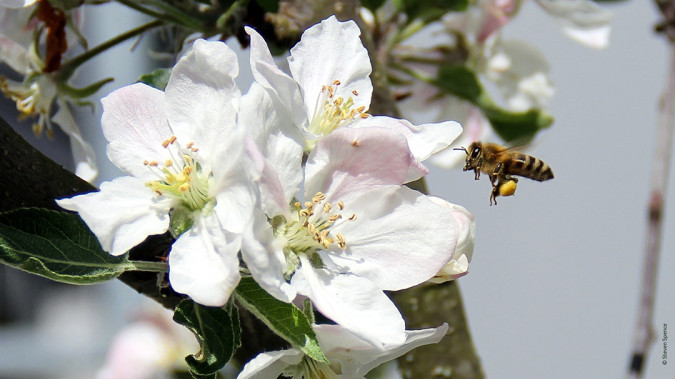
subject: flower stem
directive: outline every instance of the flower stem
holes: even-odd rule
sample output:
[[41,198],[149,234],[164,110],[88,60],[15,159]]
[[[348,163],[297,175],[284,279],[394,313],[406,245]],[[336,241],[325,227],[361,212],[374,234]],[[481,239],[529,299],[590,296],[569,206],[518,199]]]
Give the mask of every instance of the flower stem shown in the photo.
[[165,273],[168,272],[168,263],[164,262],[157,262],[145,261],[131,260],[129,261],[134,267],[128,271],[142,271],[157,272],[161,272]]
[[662,101],[660,109],[660,118],[657,132],[655,153],[652,170],[651,192],[648,207],[648,223],[644,263],[638,310],[638,319],[634,333],[634,339],[627,378],[638,378],[642,377],[646,361],[647,351],[654,340],[653,319],[659,258],[663,226],[662,219],[664,208],[664,197],[671,159],[673,130],[675,126],[675,44],[671,44],[671,67],[666,89]]
[[147,15],[159,20],[169,23],[180,25],[195,31],[203,32],[204,26],[202,20],[190,16],[184,12],[161,1],[156,1],[146,0],[145,3],[149,3],[166,13],[163,13],[141,6],[138,1],[132,0],[116,0],[120,3],[139,12]]
[[112,47],[113,47],[129,39],[139,35],[151,29],[155,28],[164,24],[163,21],[155,20],[128,31],[97,46],[85,52],[62,64],[59,75],[65,78],[69,78],[72,74],[79,66],[93,57]]

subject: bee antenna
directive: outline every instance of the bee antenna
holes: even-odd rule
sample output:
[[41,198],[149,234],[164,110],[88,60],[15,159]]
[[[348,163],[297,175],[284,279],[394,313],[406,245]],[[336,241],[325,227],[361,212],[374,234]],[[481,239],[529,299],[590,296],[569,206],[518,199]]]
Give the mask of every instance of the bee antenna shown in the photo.
[[468,154],[469,156],[469,154],[466,148],[464,147],[455,147],[457,148],[453,148],[453,150],[460,150],[465,152],[467,156]]

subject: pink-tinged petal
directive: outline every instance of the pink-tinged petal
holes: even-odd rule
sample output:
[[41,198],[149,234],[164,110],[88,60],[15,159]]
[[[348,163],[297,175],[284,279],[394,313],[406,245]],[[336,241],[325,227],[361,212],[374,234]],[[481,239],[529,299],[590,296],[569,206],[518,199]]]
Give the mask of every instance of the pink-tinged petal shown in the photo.
[[18,73],[24,75],[28,74],[31,67],[29,62],[27,50],[20,44],[4,36],[0,35],[0,61],[5,63]]
[[110,182],[101,183],[100,192],[94,192],[65,199],[56,200],[57,204],[63,208],[77,212],[96,236],[104,249],[114,255],[121,255],[140,243],[149,235],[160,234],[167,230],[169,223],[169,217],[168,212],[171,206],[170,201],[156,197],[143,181],[132,177],[119,177]]
[[147,322],[138,322],[127,327],[117,334],[108,353],[106,365],[97,373],[96,379],[145,379],[154,377],[161,373],[170,371],[171,359],[174,355],[177,348],[176,343],[167,332],[158,326]]
[[225,43],[217,41],[196,40],[192,49],[186,56],[182,57],[173,69],[166,90],[167,115],[172,129],[182,143],[195,142],[198,148],[204,151],[208,150],[207,155],[212,151],[218,149],[223,140],[235,126],[240,96],[240,92],[234,80],[238,73],[238,63],[236,55]]
[[434,154],[447,148],[462,132],[462,127],[458,122],[450,121],[418,125],[414,125],[404,119],[399,119],[383,116],[375,116],[361,119],[350,127],[364,127],[377,126],[392,129],[404,135],[407,139],[409,148],[415,158],[420,162],[425,160]]
[[197,217],[193,227],[180,236],[173,244],[169,257],[169,280],[172,287],[175,291],[189,296],[197,303],[208,306],[220,306],[225,305],[240,279],[238,253],[241,245],[239,236],[232,236],[223,231],[217,217]]
[[339,274],[323,269],[314,269],[306,256],[300,256],[301,266],[294,274],[291,283],[299,293],[310,298],[317,309],[324,315],[350,331],[360,338],[376,347],[402,343],[405,339],[405,325],[400,313],[388,297],[372,282],[359,276],[348,274]]
[[295,289],[286,282],[283,275],[286,269],[286,264],[282,242],[274,236],[271,226],[266,217],[262,212],[255,212],[253,226],[242,235],[242,257],[251,274],[254,279],[263,289],[276,298],[287,303],[292,301],[296,296]]
[[[256,83],[262,86],[273,98],[277,108],[276,112],[284,119],[286,124],[298,128],[308,123],[308,117],[306,113],[297,110],[305,108],[298,83],[292,78],[281,70],[275,63],[264,39],[253,29],[249,27],[245,27],[246,32],[249,34],[251,47],[250,51],[250,62],[252,73]],[[249,109],[242,105],[242,110]]]
[[379,185],[403,184],[410,167],[415,162],[409,150],[406,139],[402,134],[388,129],[371,127],[373,128],[342,128],[335,131],[320,140],[310,155],[305,170],[305,192],[308,199],[318,192],[323,192],[331,199],[338,199],[349,193],[367,190]]
[[320,111],[323,104],[317,101],[322,95],[322,87],[334,85],[335,81],[340,81],[334,97],[353,98],[355,108],[362,106],[369,108],[372,91],[372,84],[369,77],[372,70],[367,50],[363,46],[359,37],[360,33],[358,26],[352,21],[340,22],[333,16],[306,30],[303,34],[299,43],[291,49],[291,55],[288,59],[292,75],[301,88],[310,121]]
[[275,379],[284,372],[287,367],[296,365],[300,363],[304,357],[304,353],[297,349],[287,349],[289,350],[274,351],[261,353],[253,359],[247,363],[237,377],[237,379]]
[[415,158],[416,165],[411,166],[405,182],[413,181],[427,174],[428,170],[421,163],[432,155],[441,151],[449,147],[452,143],[462,132],[462,128],[460,124],[454,121],[417,125],[413,125],[408,121],[403,119],[399,119],[383,116],[376,116],[358,120],[349,127],[368,127],[377,126],[386,128],[397,131],[406,137],[410,150]]
[[65,133],[69,137],[73,158],[75,165],[75,174],[86,181],[91,182],[98,176],[98,168],[95,161],[95,153],[92,146],[83,138],[79,128],[74,119],[67,104],[59,98],[58,101],[59,109],[52,119]]
[[157,179],[155,175],[144,165],[143,161],[152,161],[163,162],[172,158],[167,149],[163,148],[162,143],[173,135],[164,113],[164,96],[163,92],[141,83],[123,87],[113,92],[101,100],[103,107],[103,113],[101,122],[104,135],[109,142],[107,149],[108,156],[113,163],[124,172],[134,177],[149,179]]
[[261,182],[265,211],[271,215],[281,214],[287,212],[289,202],[298,192],[303,178],[302,165],[301,165],[304,141],[298,127],[289,123],[287,118],[281,117],[269,93],[254,81],[249,92],[242,97],[239,124],[250,136],[255,142],[260,154],[258,161],[262,171]]
[[378,187],[370,191],[343,198],[344,206],[343,215],[356,214],[355,221],[344,217],[332,228],[332,233],[343,233],[347,247],[344,252],[337,247],[332,247],[330,259],[342,270],[368,279],[384,290],[398,290],[408,288],[421,283],[431,278],[453,257],[458,237],[458,226],[453,213],[430,200],[427,196],[403,186]]

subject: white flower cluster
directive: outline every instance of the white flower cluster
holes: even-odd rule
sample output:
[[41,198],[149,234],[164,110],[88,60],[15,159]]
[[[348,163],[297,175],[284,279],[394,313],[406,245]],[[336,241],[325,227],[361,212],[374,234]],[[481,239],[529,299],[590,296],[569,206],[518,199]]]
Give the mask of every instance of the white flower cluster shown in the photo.
[[308,29],[288,57],[290,75],[276,65],[264,40],[254,29],[246,28],[251,38],[251,66],[255,81],[244,96],[233,80],[239,74],[236,56],[225,43],[200,40],[174,67],[165,92],[140,83],[119,89],[103,99],[102,129],[108,141],[107,156],[127,175],[102,184],[100,191],[57,201],[61,207],[78,212],[110,254],[122,255],[151,235],[171,230],[176,238],[168,257],[171,288],[206,306],[223,306],[238,284],[243,267],[268,293],[287,303],[299,297],[310,298],[316,309],[338,325],[315,325],[316,336],[332,365],[306,360],[298,349],[262,354],[245,368],[241,377],[275,377],[279,374],[361,377],[378,364],[422,344],[438,342],[448,327],[406,332],[402,316],[383,291],[405,289],[433,279],[437,281],[450,280],[466,274],[473,249],[474,224],[472,215],[461,207],[410,189],[404,185],[428,173],[421,161],[449,146],[462,130],[455,121],[415,126],[404,120],[367,114],[372,91],[370,62],[354,22],[340,22],[333,16]]

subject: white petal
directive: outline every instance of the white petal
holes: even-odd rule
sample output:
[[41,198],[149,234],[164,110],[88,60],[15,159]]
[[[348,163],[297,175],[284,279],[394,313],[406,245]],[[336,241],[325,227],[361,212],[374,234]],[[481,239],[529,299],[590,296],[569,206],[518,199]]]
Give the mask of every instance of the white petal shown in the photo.
[[238,73],[238,63],[236,55],[227,45],[219,41],[197,40],[188,54],[180,59],[174,68],[166,88],[167,115],[172,129],[182,143],[195,142],[199,149],[209,151],[217,149],[223,138],[227,137],[231,129],[235,127],[240,96],[240,92],[234,80]]
[[254,81],[249,92],[242,97],[239,123],[255,141],[264,158],[264,172],[262,177],[266,211],[270,214],[280,214],[283,208],[287,208],[290,201],[298,192],[303,178],[302,165],[301,165],[304,143],[302,136],[298,127],[289,123],[287,118],[282,118],[268,92],[259,84]]
[[171,206],[170,202],[164,198],[157,199],[154,193],[147,187],[143,181],[132,177],[119,177],[110,182],[101,183],[100,191],[77,196],[67,199],[56,200],[58,205],[66,209],[78,212],[80,216],[98,238],[104,250],[109,252],[113,255],[121,255],[144,240],[147,236],[165,232],[169,224],[168,212]]
[[370,189],[374,186],[404,183],[407,174],[411,165],[415,163],[407,144],[405,137],[400,133],[384,128],[369,127],[371,128],[343,128],[336,130],[320,140],[308,159],[305,170],[306,175],[305,184],[305,192],[308,199],[318,192],[323,192],[331,199],[338,199],[346,194]]
[[23,46],[12,40],[4,36],[0,35],[0,60],[10,66],[15,71],[23,75],[27,74],[31,67],[29,61],[27,51]]
[[463,207],[448,202],[443,199],[429,195],[430,200],[450,211],[453,215],[458,225],[458,239],[457,244],[453,258],[429,281],[436,283],[441,283],[450,280],[456,279],[467,274],[474,249],[475,235],[475,223],[474,216]]
[[[473,142],[479,140],[487,140],[492,133],[492,129],[488,121],[476,107],[465,102],[452,99],[448,99],[443,107],[444,113],[441,117],[442,119],[446,115],[449,117],[457,117],[462,120],[463,130],[461,137],[450,147],[467,147]],[[430,158],[430,162],[435,165],[442,168],[449,169],[459,166],[465,162],[466,154],[462,151],[455,150],[449,148],[434,155]]]
[[406,341],[400,345],[391,347],[384,351],[380,351],[378,356],[370,361],[359,364],[354,360],[350,361],[341,360],[342,364],[343,375],[348,376],[359,377],[365,375],[374,368],[385,362],[395,359],[420,346],[437,343],[447,334],[449,324],[445,323],[437,328],[431,328],[427,329],[406,331]]
[[289,302],[295,298],[296,294],[295,289],[286,282],[283,275],[286,268],[286,263],[281,242],[273,235],[272,228],[265,215],[260,212],[255,212],[253,226],[242,237],[242,257],[251,273],[252,277],[259,283],[261,287],[273,296],[282,301]]
[[275,379],[282,374],[285,368],[299,364],[305,355],[300,351],[296,349],[288,349],[288,350],[265,352],[260,354],[246,364],[236,379]]
[[611,27],[608,25],[590,29],[583,29],[575,27],[563,26],[563,31],[567,36],[576,41],[592,48],[601,49],[607,47],[609,42]]
[[0,0],[0,6],[4,7],[13,8],[21,8],[30,6],[37,2],[39,0]]
[[339,274],[323,269],[314,269],[306,257],[300,256],[302,265],[294,274],[291,283],[299,293],[310,298],[317,309],[324,315],[350,331],[360,338],[376,347],[380,347],[390,344],[401,344],[405,338],[404,330],[405,326],[402,317],[392,302],[373,282],[355,275]]
[[[299,43],[291,49],[291,55],[289,59],[289,67],[293,77],[298,83],[303,93],[305,105],[308,110],[308,116],[310,121],[318,111],[317,106],[323,106],[317,101],[321,95],[323,86],[331,86],[337,79],[340,83],[334,96],[346,99],[350,97],[354,99],[354,108],[362,107],[369,108],[372,91],[372,84],[369,78],[371,71],[371,66],[367,51],[363,46],[359,37],[360,31],[357,25],[352,21],[340,22],[332,16],[306,30],[303,34]],[[354,96],[353,91],[359,94]]]
[[109,142],[107,149],[108,156],[115,165],[127,174],[141,178],[156,179],[155,175],[143,164],[145,160],[163,162],[172,158],[168,151],[162,147],[162,142],[172,136],[172,132],[167,123],[164,111],[164,96],[163,92],[141,83],[123,87],[113,92],[101,100],[103,107],[103,113],[101,122],[104,135]]
[[238,253],[240,246],[240,237],[230,235],[223,230],[215,216],[198,217],[193,227],[178,238],[173,245],[169,257],[169,281],[174,291],[189,295],[195,302],[208,306],[222,306],[227,302],[232,292],[240,280]]
[[255,30],[249,27],[245,27],[246,32],[250,35],[250,62],[252,73],[256,83],[262,86],[271,95],[280,116],[287,121],[293,121],[288,124],[297,128],[307,124],[308,120],[307,114],[298,110],[305,108],[300,89],[297,82],[278,67],[274,61],[265,41]]
[[342,233],[346,239],[347,249],[343,251],[336,247],[332,249],[331,260],[345,271],[367,278],[386,290],[398,290],[411,287],[427,280],[432,277],[453,257],[458,236],[458,225],[452,213],[431,201],[427,196],[403,186],[379,187],[380,188],[348,198],[343,198],[345,215],[356,214],[356,220],[341,219],[332,229],[332,233]]
[[612,13],[600,7],[591,1],[585,0],[567,0],[563,1],[551,0],[537,0],[541,7],[554,17],[558,23],[562,26],[566,34],[581,43],[594,48],[603,48],[607,46],[609,39],[610,26],[609,25],[612,18]]
[[95,161],[95,153],[92,146],[82,136],[80,130],[73,117],[66,103],[59,98],[58,101],[59,109],[52,119],[56,123],[57,123],[64,132],[69,138],[75,166],[75,174],[86,181],[91,182],[98,176],[98,168]]

